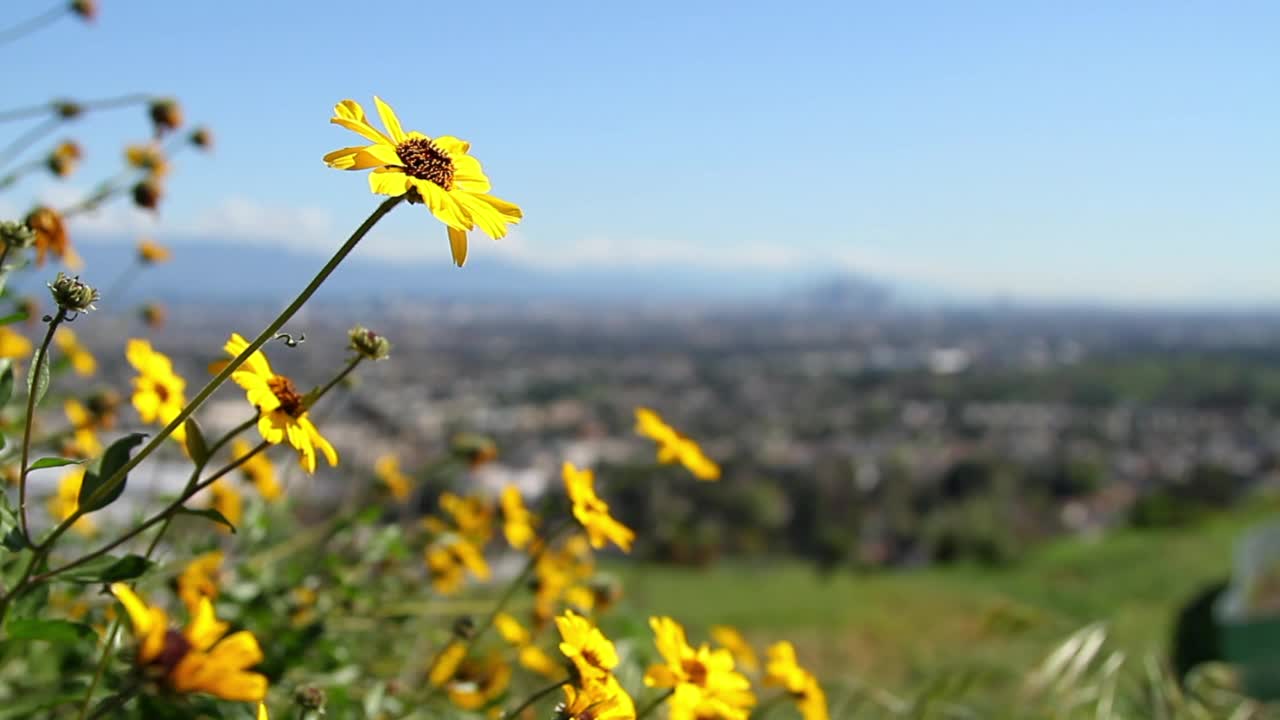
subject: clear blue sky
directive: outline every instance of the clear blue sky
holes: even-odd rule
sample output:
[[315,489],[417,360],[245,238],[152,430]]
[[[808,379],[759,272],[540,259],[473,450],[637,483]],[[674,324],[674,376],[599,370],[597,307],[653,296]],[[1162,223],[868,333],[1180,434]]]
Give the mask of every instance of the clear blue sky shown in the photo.
[[[384,3],[101,0],[102,15],[92,28],[71,19],[3,49],[8,102],[22,105],[60,94],[86,98],[147,89],[179,96],[190,119],[210,124],[219,138],[214,157],[182,156],[157,238],[207,230],[228,212],[226,235],[330,248],[376,204],[360,174],[327,170],[319,157],[355,137],[326,123],[335,100],[380,95],[396,108],[407,128],[468,138],[494,181],[495,193],[522,204],[527,219],[508,243],[473,237],[473,255],[549,265],[653,265],[685,264],[753,268],[861,269],[955,291],[1145,301],[1280,302],[1280,51],[1276,44],[1280,5],[1273,2],[638,2]],[[401,209],[365,252],[446,260],[444,231],[417,208]],[[146,132],[135,113],[116,111],[74,125],[93,157],[77,187],[112,169],[121,142]],[[6,4],[6,16],[34,14],[50,3],[20,0]],[[119,211],[83,231],[105,231],[133,222]],[[262,214],[280,221],[259,233],[248,227]],[[51,191],[28,182],[27,194]]]

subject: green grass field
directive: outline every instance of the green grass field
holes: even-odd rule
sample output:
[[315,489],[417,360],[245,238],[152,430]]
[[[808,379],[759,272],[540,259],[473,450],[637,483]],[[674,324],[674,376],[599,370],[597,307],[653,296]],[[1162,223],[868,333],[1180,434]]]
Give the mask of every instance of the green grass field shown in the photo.
[[1002,571],[966,567],[861,575],[846,573],[824,578],[808,567],[791,564],[771,565],[724,564],[708,570],[618,566],[628,592],[626,616],[634,607],[669,613],[687,623],[698,637],[710,624],[735,624],[760,646],[779,639],[790,639],[828,681],[905,690],[949,674],[963,673],[973,682],[991,689],[1011,689],[1066,636],[1093,621],[1105,621],[1115,646],[1131,654],[1167,654],[1172,623],[1178,608],[1204,585],[1229,575],[1233,545],[1242,530],[1269,517],[1265,512],[1217,518],[1192,528],[1163,531],[1121,531],[1096,540],[1068,539],[1037,549],[1024,562]]

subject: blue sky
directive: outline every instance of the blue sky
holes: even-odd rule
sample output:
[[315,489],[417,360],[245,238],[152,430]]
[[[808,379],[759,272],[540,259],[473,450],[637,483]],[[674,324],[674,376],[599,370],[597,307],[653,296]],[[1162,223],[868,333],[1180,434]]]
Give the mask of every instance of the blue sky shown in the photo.
[[[495,193],[522,204],[527,219],[508,241],[474,237],[472,255],[554,267],[652,266],[656,283],[670,265],[793,271],[860,270],[962,293],[1145,302],[1277,302],[1280,218],[1280,58],[1274,42],[1280,5],[1267,2],[893,2],[395,3],[257,2],[194,3],[103,0],[101,18],[90,28],[70,19],[0,51],[31,72],[6,72],[7,99],[16,104],[147,90],[179,96],[190,119],[210,124],[219,140],[213,157],[182,156],[159,224],[119,207],[81,224],[82,233],[146,232],[176,244],[192,234],[290,244],[325,252],[376,204],[360,174],[327,170],[319,156],[355,138],[327,122],[334,101],[380,95],[397,109],[406,128],[467,138],[494,182]],[[65,197],[115,168],[120,143],[146,135],[137,112],[114,110],[69,126],[92,156],[69,190],[30,181],[0,203],[27,203],[32,195]],[[400,209],[361,253],[446,261],[444,231],[419,208]],[[49,3],[21,0],[6,4],[7,16],[35,14]]]

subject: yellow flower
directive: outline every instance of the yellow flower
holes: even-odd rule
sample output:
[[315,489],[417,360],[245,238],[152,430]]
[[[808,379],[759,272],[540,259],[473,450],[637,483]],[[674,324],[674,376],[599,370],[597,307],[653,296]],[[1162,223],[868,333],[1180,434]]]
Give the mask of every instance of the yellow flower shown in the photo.
[[[211,507],[222,515],[233,526],[239,526],[242,516],[243,500],[238,490],[229,481],[217,480],[209,488],[212,495]],[[225,533],[230,532],[229,528],[221,524],[217,524],[218,530]]]
[[552,680],[564,676],[564,667],[541,648],[535,645],[528,645],[519,649],[518,660],[521,666],[530,671]]
[[31,342],[24,336],[6,326],[0,326],[0,358],[19,359],[30,358],[34,350]]
[[433,665],[428,671],[428,682],[433,686],[438,687],[442,686],[451,679],[467,654],[467,645],[459,641],[453,641],[440,652]]
[[767,659],[764,685],[784,688],[791,696],[805,720],[828,720],[828,709],[824,692],[814,675],[798,664],[794,646],[789,642],[784,641],[775,644],[767,649],[766,654]]
[[467,571],[480,580],[487,580],[490,575],[489,569],[480,550],[465,538],[450,534],[429,545],[424,553],[424,559],[432,579],[433,589],[442,594],[452,594],[461,588]]
[[514,549],[521,550],[526,548],[535,537],[535,531],[536,517],[525,508],[519,489],[514,485],[507,485],[503,490],[500,497],[500,503],[504,519],[503,531],[508,542]]
[[609,512],[609,506],[596,495],[594,488],[594,475],[590,469],[579,469],[565,461],[562,471],[567,493],[572,503],[574,516],[587,531],[591,545],[598,549],[604,547],[606,541],[614,543],[625,552],[629,552],[634,538],[634,532],[613,518]]
[[199,555],[186,565],[177,578],[177,590],[180,598],[190,614],[195,616],[201,599],[215,600],[218,595],[217,577],[220,571],[223,560],[222,552],[216,550]]
[[96,372],[97,366],[96,359],[79,341],[77,335],[69,328],[62,326],[55,332],[54,341],[64,354],[68,357],[75,372],[81,376],[91,376]]
[[142,239],[137,246],[137,254],[139,262],[145,265],[156,264],[166,262],[172,258],[172,253],[170,249],[158,243],[148,239]]
[[225,700],[259,703],[266,697],[267,677],[247,670],[264,658],[257,639],[249,631],[240,631],[227,635],[228,624],[217,620],[209,598],[200,599],[187,627],[182,633],[168,627],[168,617],[162,609],[149,606],[126,585],[114,582],[110,589],[129,615],[139,646],[135,660],[139,666],[156,670],[177,693],[207,693]]
[[670,617],[651,617],[650,624],[655,635],[655,643],[665,663],[650,666],[643,677],[646,686],[675,688],[678,696],[673,696],[672,711],[694,715],[719,717],[728,720],[746,720],[755,701],[747,678],[735,670],[733,658],[729,651],[722,649],[712,650],[706,643],[695,649],[688,644],[683,627]]
[[566,684],[561,687],[566,696],[565,702],[556,708],[558,717],[567,720],[633,720],[636,716],[634,702],[611,674],[604,682],[587,683],[581,688]]
[[487,542],[493,536],[493,522],[494,510],[489,500],[477,495],[462,497],[446,491],[439,496],[438,505],[453,518],[455,526],[459,532],[471,540],[481,543]]
[[[47,502],[49,511],[59,522],[69,519],[78,509],[78,499],[86,469],[81,465],[76,465],[62,476],[55,493],[49,497]],[[92,535],[96,530],[96,523],[86,515],[79,518],[72,527],[78,532],[84,535]]]
[[52,174],[61,178],[69,177],[75,170],[83,154],[80,145],[72,140],[67,140],[58,144],[46,159],[46,165]]
[[[132,402],[143,422],[167,425],[180,413],[185,404],[185,380],[175,373],[168,357],[154,350],[146,339],[130,339],[126,345],[126,358],[139,374],[133,381],[134,389]],[[185,426],[179,426],[172,436],[180,442],[185,442]]]
[[412,480],[400,470],[398,458],[390,454],[381,456],[376,462],[374,470],[377,478],[383,482],[394,499],[401,503],[407,501],[411,492]]
[[517,648],[528,644],[532,640],[529,632],[514,617],[507,613],[501,612],[494,617],[494,626],[506,642]]
[[465,710],[476,710],[482,708],[505,691],[511,680],[511,668],[498,654],[491,654],[484,658],[467,658],[462,661],[445,685],[450,701],[456,706]]
[[562,639],[558,649],[573,663],[584,683],[601,681],[611,675],[619,660],[614,644],[596,627],[587,619],[567,609],[564,614],[554,619]]
[[80,457],[93,457],[101,453],[103,449],[96,431],[97,420],[88,408],[72,397],[64,401],[64,411],[73,431],[74,450]]
[[[289,378],[273,372],[264,353],[258,350],[230,377],[246,391],[247,401],[260,411],[258,428],[262,438],[273,445],[287,441],[298,452],[300,465],[309,473],[315,473],[317,448],[332,467],[338,464],[338,454],[309,419],[304,399]],[[224,350],[234,359],[250,344],[236,332],[224,345]]]
[[[277,480],[273,465],[264,452],[258,452],[250,457],[239,466],[239,471],[244,478],[253,484],[264,500],[273,501],[281,496],[282,490]],[[253,448],[243,440],[238,438],[233,441],[232,448],[233,459],[239,459],[249,455]]]
[[369,178],[371,191],[377,194],[399,196],[408,193],[410,201],[425,204],[434,216],[447,226],[453,259],[458,266],[463,266],[467,255],[467,232],[477,227],[492,238],[499,239],[507,234],[507,225],[519,222],[523,213],[518,206],[488,194],[490,183],[477,159],[467,154],[471,144],[451,136],[428,137],[416,131],[404,132],[393,109],[376,96],[374,102],[386,133],[375,128],[367,120],[362,107],[354,100],[344,100],[336,105],[330,122],[353,131],[375,144],[343,148],[326,154],[323,160],[329,167],[346,170],[374,169]]
[[671,463],[678,462],[683,465],[700,480],[710,481],[720,479],[721,471],[717,464],[705,456],[698,444],[686,437],[664,422],[658,414],[650,409],[640,407],[635,409],[636,425],[636,433],[652,438],[658,445],[658,461],[662,463]]
[[732,654],[736,662],[747,672],[753,673],[758,671],[760,666],[758,656],[750,644],[738,630],[730,626],[722,625],[717,625],[710,628],[709,633],[713,641],[725,648]]
[[45,263],[47,254],[51,254],[73,269],[80,268],[82,262],[71,246],[62,216],[51,208],[41,206],[29,213],[24,222],[35,232],[36,264],[42,267]]
[[125,152],[126,163],[132,167],[145,171],[150,177],[161,178],[168,173],[169,165],[160,147],[152,142],[147,144],[136,144],[127,146]]

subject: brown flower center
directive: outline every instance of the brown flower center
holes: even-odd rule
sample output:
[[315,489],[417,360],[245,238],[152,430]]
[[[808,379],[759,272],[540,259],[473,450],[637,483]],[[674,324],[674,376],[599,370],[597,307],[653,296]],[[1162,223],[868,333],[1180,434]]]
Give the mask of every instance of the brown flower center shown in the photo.
[[303,397],[289,378],[277,375],[268,380],[267,385],[280,403],[280,409],[291,417],[298,418],[305,410]]
[[151,662],[163,668],[166,673],[174,669],[191,649],[191,644],[184,635],[176,630],[168,629],[165,635],[162,650]]
[[447,190],[451,189],[454,175],[454,168],[451,158],[431,141],[425,138],[410,138],[397,146],[396,151],[404,166],[406,173],[415,178],[429,181]]
[[681,666],[690,683],[700,687],[705,687],[707,679],[708,671],[704,664],[697,660],[693,659],[686,659],[681,661]]

